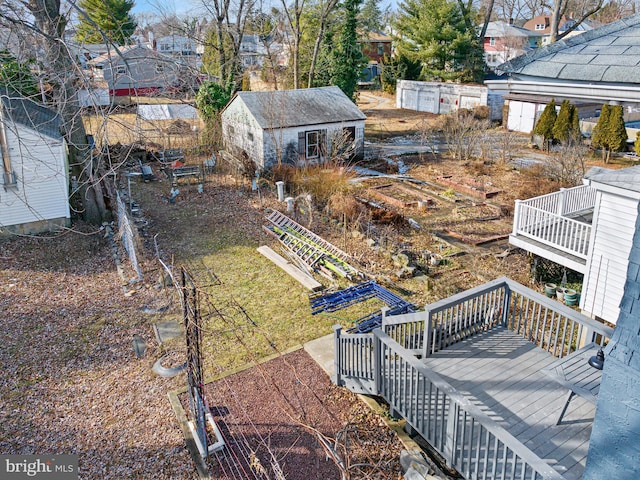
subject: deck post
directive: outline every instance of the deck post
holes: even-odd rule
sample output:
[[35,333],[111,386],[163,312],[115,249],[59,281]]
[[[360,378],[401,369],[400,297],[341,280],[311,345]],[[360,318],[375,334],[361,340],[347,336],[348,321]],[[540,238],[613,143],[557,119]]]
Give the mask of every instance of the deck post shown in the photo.
[[430,353],[430,348],[432,332],[432,328],[431,311],[427,305],[424,312],[425,314],[425,324],[423,330],[423,339],[422,354],[422,358],[427,358]]
[[333,380],[335,385],[342,386],[341,375],[341,366],[342,362],[341,347],[341,333],[342,327],[337,324],[333,326],[334,332],[334,363],[335,375]]
[[522,200],[516,199],[515,202],[514,212],[513,231],[512,233],[515,237],[518,233],[520,223],[521,205]]
[[566,195],[566,188],[562,187],[561,189],[560,187],[560,192],[558,204],[558,209],[557,214],[560,216],[564,216],[565,205]]
[[387,333],[386,328],[387,315],[390,309],[390,307],[386,306],[381,308],[380,313],[381,311],[381,320],[382,330],[386,333]]
[[379,337],[380,329],[373,330],[373,360],[374,362],[373,367],[374,389],[374,395],[381,395],[381,380],[382,358],[382,351],[381,341]]

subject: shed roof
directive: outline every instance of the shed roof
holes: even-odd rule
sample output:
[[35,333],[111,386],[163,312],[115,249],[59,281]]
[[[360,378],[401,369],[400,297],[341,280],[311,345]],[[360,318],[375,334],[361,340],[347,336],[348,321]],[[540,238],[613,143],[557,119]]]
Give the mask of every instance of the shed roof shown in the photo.
[[162,104],[142,105],[138,105],[138,113],[140,117],[145,120],[164,120],[187,119],[197,119],[199,118],[197,110],[193,106],[185,104]]
[[231,102],[242,101],[263,129],[284,128],[307,125],[316,125],[349,121],[364,120],[367,116],[336,86],[291,90],[247,92],[238,92]]
[[598,183],[618,188],[635,192],[640,192],[640,166],[634,166],[623,169],[616,170],[599,167],[593,167],[585,174],[585,178],[591,182]]
[[58,140],[62,140],[60,117],[56,112],[29,99],[7,88],[0,88],[0,99],[2,107],[2,113],[3,117],[9,119],[18,124],[54,139]]
[[640,84],[640,14],[635,14],[618,21],[554,43],[513,59],[497,67],[497,70],[514,75],[521,75],[568,81],[600,82],[626,84]]

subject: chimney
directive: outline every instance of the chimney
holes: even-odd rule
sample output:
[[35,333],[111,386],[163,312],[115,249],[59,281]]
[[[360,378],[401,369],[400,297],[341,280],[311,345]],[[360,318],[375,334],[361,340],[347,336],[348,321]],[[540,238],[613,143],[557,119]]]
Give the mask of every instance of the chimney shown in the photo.
[[640,456],[640,404],[640,333],[638,327],[638,312],[640,305],[640,216],[635,223],[635,232],[629,257],[624,291],[620,306],[618,321],[611,339],[604,351],[605,359],[585,469],[583,476],[583,480],[636,479],[640,478],[640,464],[637,460]]

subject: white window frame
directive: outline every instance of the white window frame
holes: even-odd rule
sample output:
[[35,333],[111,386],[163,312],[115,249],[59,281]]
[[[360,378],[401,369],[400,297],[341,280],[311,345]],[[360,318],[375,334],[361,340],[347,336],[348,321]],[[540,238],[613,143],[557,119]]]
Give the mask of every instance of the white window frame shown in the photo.
[[[306,158],[311,159],[320,158],[320,130],[314,130],[305,132],[306,148]],[[309,141],[315,134],[315,142]]]
[[535,24],[535,30],[538,31],[543,30],[545,29],[545,25],[543,24]]
[[118,75],[126,74],[127,72],[126,65],[116,65],[115,70],[115,74]]
[[489,41],[489,45],[491,46],[495,46],[496,44],[496,38],[494,37],[490,37]]

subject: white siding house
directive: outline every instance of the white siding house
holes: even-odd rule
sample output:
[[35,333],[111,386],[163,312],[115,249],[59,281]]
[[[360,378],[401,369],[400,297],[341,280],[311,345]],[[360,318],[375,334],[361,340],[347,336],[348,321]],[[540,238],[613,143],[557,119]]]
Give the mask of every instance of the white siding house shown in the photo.
[[584,275],[580,300],[580,307],[584,312],[613,324],[617,321],[627,273],[640,200],[640,166],[617,170],[593,167],[585,176],[584,185],[539,197],[516,202],[513,231],[509,240],[511,244],[571,269]]
[[596,200],[590,250],[587,260],[580,305],[583,310],[615,324],[619,316],[619,308],[624,289],[640,200],[640,167],[632,167],[618,171],[599,169],[590,171],[587,180],[590,186],[596,190]]
[[70,219],[68,196],[67,155],[66,144],[60,132],[59,119],[55,112],[44,107],[11,91],[2,90],[0,94],[0,139],[2,158],[2,187],[0,191],[0,234],[20,233],[25,234],[44,232],[68,224]]
[[238,92],[222,112],[222,125],[225,150],[236,156],[248,155],[260,169],[269,167],[279,162],[301,165],[326,160],[336,148],[347,148],[356,156],[362,155],[364,144],[364,121],[366,117],[348,97],[337,87],[321,87],[319,88],[264,92]]

